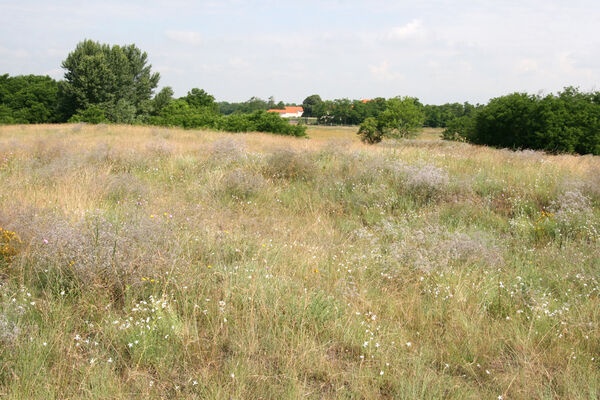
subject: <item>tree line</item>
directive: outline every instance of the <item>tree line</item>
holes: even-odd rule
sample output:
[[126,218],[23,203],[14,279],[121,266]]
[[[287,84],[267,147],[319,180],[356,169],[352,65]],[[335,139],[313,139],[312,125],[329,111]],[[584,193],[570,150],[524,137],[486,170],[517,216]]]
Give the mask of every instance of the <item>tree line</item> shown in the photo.
[[221,105],[215,102],[215,98],[201,89],[193,88],[183,97],[175,99],[173,89],[167,86],[155,94],[160,78],[159,73],[152,72],[147,55],[133,44],[123,46],[103,44],[90,40],[84,40],[78,44],[61,64],[65,72],[63,80],[57,81],[49,77],[32,75],[11,77],[7,74],[0,76],[0,124],[47,123],[72,122],[140,124],[168,126],[180,126],[186,128],[207,128],[231,131],[262,131],[297,136],[305,136],[305,127],[290,124],[276,114],[266,112],[267,107],[279,108],[286,106],[271,99],[262,106],[262,100],[255,98],[243,103],[226,103],[222,106],[228,110],[224,113],[219,112]]
[[[346,98],[331,100],[322,100],[318,93],[307,97],[302,104],[304,111],[303,117],[312,117],[316,118],[318,123],[329,125],[360,125],[368,118],[377,118],[377,116],[388,108],[389,100],[379,97],[373,99],[357,100],[351,100]],[[476,106],[468,103],[449,103],[441,105],[424,105],[417,98],[413,98],[415,103],[422,111],[424,115],[423,126],[428,127],[446,127],[448,122],[456,118],[471,114],[476,108]]]
[[437,114],[438,126],[445,126],[442,139],[462,141],[501,148],[541,150],[552,153],[572,153],[600,155],[600,92],[583,92],[573,87],[568,87],[556,94],[534,95],[523,93],[515,93],[491,99],[486,105],[470,106],[467,102],[463,105],[423,106],[416,98],[406,97],[398,97],[387,100],[385,108],[373,117],[368,117],[361,123],[358,133],[364,142],[376,143],[387,137],[406,137],[416,132],[423,126],[427,126],[427,119]]
[[[303,125],[292,125],[275,113],[265,112],[271,108],[283,108],[287,105],[271,97],[266,101],[256,97],[240,103],[216,102],[213,96],[198,88],[193,88],[185,96],[175,99],[173,90],[168,86],[155,93],[161,75],[152,71],[146,54],[134,45],[117,46],[86,40],[78,44],[62,63],[65,73],[63,80],[57,81],[49,77],[32,75],[20,76],[0,75],[0,124],[49,123],[72,122],[142,124],[190,128],[207,128],[234,132],[251,131],[269,132],[303,137],[307,131]],[[515,149],[535,149],[558,153],[600,154],[600,92],[581,92],[578,88],[567,87],[562,92],[543,96],[524,93],[516,93],[491,99],[488,104],[450,103],[439,105],[424,105],[415,97],[376,98],[369,100],[352,100],[348,99],[322,100],[318,94],[308,96],[302,103],[305,117],[312,117],[322,124],[360,125],[358,133],[366,143],[376,143],[387,137],[405,137],[414,133],[424,126],[445,128],[442,135],[444,139],[465,141],[478,144]]]

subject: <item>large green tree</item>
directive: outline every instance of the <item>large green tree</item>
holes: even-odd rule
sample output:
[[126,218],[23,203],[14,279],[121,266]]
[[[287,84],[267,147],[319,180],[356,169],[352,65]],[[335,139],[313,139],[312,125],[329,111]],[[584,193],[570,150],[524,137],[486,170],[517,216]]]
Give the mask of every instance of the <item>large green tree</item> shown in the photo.
[[31,75],[10,77],[8,74],[0,75],[0,123],[38,123],[59,122],[56,113],[56,108],[58,92],[58,85],[55,80],[47,76],[41,76]]
[[104,110],[108,119],[112,122],[129,122],[146,118],[152,107],[151,98],[159,80],[159,73],[151,73],[151,65],[147,64],[147,54],[143,52],[133,44],[123,46],[103,44],[90,40],[85,40],[78,44],[62,63],[62,67],[66,70],[63,81],[60,86],[61,106],[62,113],[67,118],[79,111],[83,111],[91,105],[95,105]]

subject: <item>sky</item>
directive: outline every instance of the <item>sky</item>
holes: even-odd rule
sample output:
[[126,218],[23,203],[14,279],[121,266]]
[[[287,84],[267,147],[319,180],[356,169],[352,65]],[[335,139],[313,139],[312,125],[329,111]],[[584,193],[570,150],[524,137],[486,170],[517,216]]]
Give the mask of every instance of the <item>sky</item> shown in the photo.
[[298,103],[309,95],[318,94],[324,99],[413,96],[428,104],[455,102],[485,103],[491,98],[517,91],[542,94],[559,91],[566,86],[576,86],[584,90],[600,90],[600,2],[585,0],[469,0],[455,1],[433,0],[414,1],[360,0],[283,1],[199,0],[102,0],[28,0],[14,1],[0,0],[0,74],[46,74],[56,79],[63,79],[61,63],[80,41],[87,39],[113,44],[134,44],[147,53],[153,70],[161,74],[159,87],[171,86],[178,98],[194,87],[205,89],[219,101],[244,101],[254,96]]

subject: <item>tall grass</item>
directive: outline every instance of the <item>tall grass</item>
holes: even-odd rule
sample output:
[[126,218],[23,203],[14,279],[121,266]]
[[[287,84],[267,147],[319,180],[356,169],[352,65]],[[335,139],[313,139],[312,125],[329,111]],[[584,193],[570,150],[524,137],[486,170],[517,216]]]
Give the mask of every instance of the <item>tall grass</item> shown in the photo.
[[311,141],[261,134],[228,135],[216,132],[109,126],[0,126],[0,396],[10,398],[316,398],[392,398],[519,399],[598,398],[600,394],[600,207],[597,177],[599,157],[551,156],[536,152],[511,152],[432,140],[408,140],[369,146],[349,140],[330,140],[322,129]]

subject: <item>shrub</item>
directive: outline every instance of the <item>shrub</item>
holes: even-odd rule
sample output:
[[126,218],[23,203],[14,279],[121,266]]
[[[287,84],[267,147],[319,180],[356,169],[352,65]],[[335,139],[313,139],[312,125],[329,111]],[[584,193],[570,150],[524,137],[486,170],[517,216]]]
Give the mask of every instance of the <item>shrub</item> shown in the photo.
[[21,227],[22,237],[27,239],[28,247],[28,262],[34,272],[45,272],[39,276],[48,282],[53,275],[59,277],[60,285],[85,287],[101,286],[120,296],[127,285],[140,284],[143,276],[158,276],[171,264],[175,254],[170,245],[173,233],[169,223],[155,218],[138,218],[121,221],[112,221],[98,213],[88,213],[84,218],[72,222],[57,214],[33,209],[13,214],[12,223]]
[[550,209],[556,222],[559,233],[567,236],[576,234],[586,229],[593,220],[593,211],[589,198],[581,193],[577,188],[560,194],[550,205]]
[[285,119],[274,113],[270,113],[263,111],[258,111],[248,115],[249,119],[253,125],[253,130],[260,132],[267,132],[300,137],[306,135],[306,127],[299,125],[292,125]]
[[301,153],[292,149],[287,148],[283,148],[275,151],[268,157],[264,172],[268,177],[275,178],[289,179],[308,180],[312,178],[315,172],[315,167],[314,165],[305,153]]
[[450,238],[442,242],[439,250],[446,253],[451,260],[455,260],[464,263],[482,262],[490,267],[502,263],[503,259],[501,251],[497,248],[490,244],[490,240],[481,232],[476,232],[470,235],[463,233],[456,233]]
[[[469,125],[464,129],[466,138],[473,143],[516,149],[524,148],[545,150],[559,153],[563,152],[585,154],[600,154],[600,102],[598,93],[582,93],[573,88],[565,88],[563,92],[543,97],[521,93],[517,93],[493,99],[476,113],[472,129]],[[452,131],[448,131],[447,135],[452,135]]]
[[448,121],[446,127],[442,133],[442,139],[447,140],[459,141],[464,142],[474,135],[473,134],[475,119],[474,115],[469,115],[456,118]]
[[244,141],[240,139],[235,139],[227,137],[220,139],[216,140],[212,143],[211,150],[213,155],[215,159],[222,161],[228,162],[237,161],[243,160],[246,156],[246,145]]
[[412,193],[418,197],[428,200],[438,197],[441,193],[445,191],[449,183],[449,178],[447,172],[441,168],[431,165],[426,165],[422,166],[406,166],[405,168],[406,178],[405,185]]
[[383,130],[378,124],[377,119],[373,117],[370,117],[365,119],[361,125],[357,134],[361,136],[361,140],[366,143],[371,144],[377,143],[382,141],[384,134]]
[[223,179],[222,188],[225,192],[236,198],[245,199],[250,197],[256,194],[265,186],[266,182],[262,176],[247,170],[241,169],[235,169],[235,170],[228,172]]
[[69,122],[82,122],[94,124],[106,123],[108,120],[106,117],[105,112],[100,106],[93,104],[84,109],[79,111],[69,119]]
[[228,116],[223,116],[217,112],[213,106],[195,106],[190,104],[186,101],[181,99],[172,101],[160,111],[159,115],[150,118],[150,123],[155,125],[166,126],[179,126],[187,129],[198,128],[206,128],[215,129],[232,132],[246,132],[253,131],[274,133],[295,136],[306,136],[306,128],[298,125],[291,125],[288,121],[273,113],[268,113],[264,111],[259,111],[249,114],[232,114]]
[[252,122],[251,122],[246,114],[232,114],[228,116],[220,119],[216,127],[221,130],[231,132],[246,132],[256,130]]

